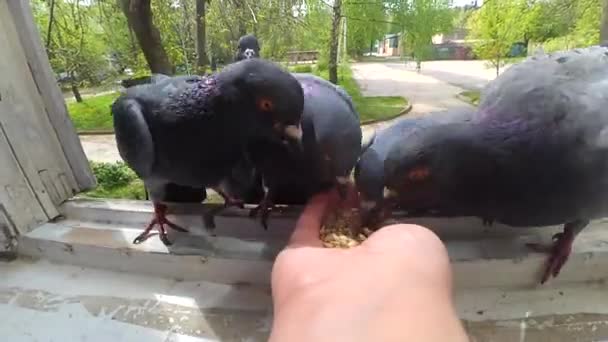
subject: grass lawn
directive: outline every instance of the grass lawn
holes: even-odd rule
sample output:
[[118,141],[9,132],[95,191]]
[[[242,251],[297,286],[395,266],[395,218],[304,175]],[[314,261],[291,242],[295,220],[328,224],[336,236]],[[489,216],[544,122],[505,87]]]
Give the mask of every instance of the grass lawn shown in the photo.
[[[407,105],[407,99],[397,96],[385,96],[369,97],[363,96],[360,89],[353,76],[351,68],[347,65],[341,65],[339,72],[339,83],[352,97],[356,107],[359,112],[362,124],[373,121],[392,118],[400,113]],[[109,130],[113,131],[113,123],[110,111],[110,106],[119,95],[118,91],[113,93],[99,96],[84,98],[83,102],[79,103],[72,101],[67,103],[68,110],[78,132]],[[328,71],[326,70],[320,72],[314,67],[310,65],[300,65],[296,66],[290,66],[289,69],[294,72],[311,72],[328,80]]]
[[111,114],[110,107],[113,102],[120,94],[116,92],[114,93],[86,98],[80,103],[73,101],[67,102],[68,111],[73,122],[78,132],[102,130],[113,130],[113,122]]
[[[373,121],[392,118],[399,114],[408,104],[405,98],[398,96],[375,96],[371,97],[363,96],[359,87],[354,78],[352,70],[349,65],[340,65],[338,73],[338,84],[344,88],[353,99],[356,107],[359,112],[362,124]],[[329,78],[327,70],[319,72],[315,70],[315,74],[325,79]]]
[[480,92],[478,91],[473,90],[469,91],[464,91],[459,94],[462,97],[468,102],[476,106],[479,104],[480,96]]

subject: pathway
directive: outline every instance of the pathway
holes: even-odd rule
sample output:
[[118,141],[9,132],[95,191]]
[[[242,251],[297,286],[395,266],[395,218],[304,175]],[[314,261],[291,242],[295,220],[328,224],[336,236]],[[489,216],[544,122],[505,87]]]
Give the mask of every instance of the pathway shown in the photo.
[[[354,75],[360,86],[364,95],[371,96],[405,96],[413,105],[412,111],[409,115],[423,115],[434,111],[457,107],[470,106],[459,99],[455,96],[465,89],[452,84],[446,78],[448,73],[436,67],[435,62],[424,63],[422,73],[417,73],[403,63],[397,62],[387,63],[361,63],[353,65]],[[462,75],[462,77],[449,75],[451,79],[468,80],[468,88],[477,88],[470,86],[474,83],[483,86],[488,80],[486,75],[479,76],[479,67],[476,72],[471,72],[471,76]],[[392,121],[364,126],[364,141],[368,138],[373,131],[391,124]],[[452,68],[460,73],[466,72],[472,68],[462,68],[462,61],[451,61],[456,65]],[[445,62],[441,62],[442,68],[446,69]]]

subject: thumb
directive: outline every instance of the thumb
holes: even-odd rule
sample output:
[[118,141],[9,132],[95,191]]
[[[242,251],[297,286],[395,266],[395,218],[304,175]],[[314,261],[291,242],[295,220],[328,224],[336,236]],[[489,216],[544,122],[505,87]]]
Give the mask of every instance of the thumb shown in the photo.
[[337,193],[332,190],[332,191],[315,195],[309,201],[302,212],[297,222],[289,243],[287,247],[298,247],[305,246],[320,247],[322,246],[322,242],[319,237],[321,227],[324,217],[332,203],[336,202]]

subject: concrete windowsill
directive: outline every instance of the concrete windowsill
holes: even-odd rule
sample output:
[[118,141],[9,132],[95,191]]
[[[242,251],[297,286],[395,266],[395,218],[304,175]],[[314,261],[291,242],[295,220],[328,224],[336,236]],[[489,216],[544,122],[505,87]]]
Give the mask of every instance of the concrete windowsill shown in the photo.
[[[62,336],[69,332],[75,336],[87,336],[87,327],[60,328],[74,324],[61,316],[67,309],[77,312],[78,319],[89,324],[104,324],[112,334],[149,334],[151,341],[172,341],[181,338],[194,341],[241,340],[265,340],[270,328],[272,303],[268,284],[273,258],[285,243],[300,208],[286,208],[281,214],[273,214],[269,231],[265,231],[242,210],[228,210],[217,221],[218,226],[213,235],[203,228],[200,206],[179,206],[172,209],[171,219],[191,230],[189,234],[177,233],[169,235],[175,244],[167,249],[155,236],[138,246],[130,242],[150,220],[152,209],[150,203],[137,201],[74,200],[62,205],[63,218],[41,226],[18,239],[22,260],[0,265],[0,272],[6,275],[0,285],[0,311],[10,312],[28,333],[47,334],[47,330],[33,324],[51,319],[58,328],[54,336]],[[542,286],[537,284],[547,256],[531,252],[523,245],[527,242],[549,241],[552,234],[562,228],[516,229],[499,225],[484,228],[476,217],[453,219],[418,219],[413,222],[432,228],[443,239],[450,253],[454,274],[456,308],[472,341],[582,341],[601,340],[608,337],[608,305],[605,294],[608,288],[604,280],[608,275],[607,235],[604,221],[593,222],[576,240],[572,255],[559,277]],[[28,261],[27,256],[42,260]],[[26,333],[11,332],[19,337]]]
[[[22,255],[45,258],[56,262],[183,279],[199,279],[229,284],[240,283],[267,284],[274,257],[286,242],[300,208],[286,208],[279,213],[272,212],[269,231],[264,231],[258,222],[247,217],[247,211],[236,209],[227,210],[217,218],[217,227],[212,235],[203,228],[201,214],[204,206],[176,206],[171,208],[173,222],[188,228],[190,233],[170,233],[170,239],[175,243],[169,247],[164,246],[155,235],[140,245],[133,245],[132,240],[151,219],[152,205],[145,201],[93,200],[78,199],[65,203],[62,208],[63,218],[44,225],[21,237],[18,250]],[[433,219],[425,218],[416,220],[401,220],[426,226],[437,232],[447,246],[453,264],[455,287],[461,289],[496,287],[505,288],[536,288],[546,260],[546,255],[533,252],[524,245],[528,242],[549,242],[555,232],[560,231],[562,227],[540,228],[513,228],[497,224],[484,228],[478,218]],[[593,223],[577,238],[571,257],[559,276],[543,287],[556,286],[560,284],[596,281],[608,278],[608,234],[605,219]]]

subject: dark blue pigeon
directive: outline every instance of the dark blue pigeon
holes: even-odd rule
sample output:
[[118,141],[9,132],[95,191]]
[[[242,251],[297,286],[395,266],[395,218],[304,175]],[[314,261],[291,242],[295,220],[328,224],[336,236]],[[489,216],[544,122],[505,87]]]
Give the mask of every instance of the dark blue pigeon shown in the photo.
[[[384,164],[390,149],[397,144],[407,144],[409,139],[420,130],[432,125],[440,125],[452,122],[464,122],[471,119],[474,112],[473,108],[464,106],[457,108],[432,113],[422,116],[406,117],[399,119],[387,127],[377,132],[371,140],[369,146],[364,149],[355,168],[355,181],[360,200],[362,223],[365,227],[375,227],[383,221],[390,213],[384,201],[385,177]],[[410,206],[410,210],[415,209]]]
[[196,191],[218,186],[232,171],[239,161],[248,142],[255,139],[261,139],[300,146],[301,140],[300,122],[303,108],[303,91],[295,78],[273,63],[257,59],[251,59],[229,65],[217,74],[205,77],[190,76],[167,79],[161,77],[155,83],[128,88],[125,94],[118,98],[112,106],[116,138],[120,155],[145,183],[155,207],[155,216],[151,223],[142,234],[135,239],[134,243],[143,242],[154,225],[158,225],[161,240],[166,244],[170,243],[167,237],[165,224],[177,230],[185,230],[166,220],[166,206],[161,202],[168,197],[166,190],[170,184]]
[[250,157],[262,177],[266,195],[261,204],[251,212],[253,217],[261,210],[262,225],[267,228],[267,216],[275,203],[288,204],[304,204],[313,195],[336,185],[344,196],[349,182],[350,174],[360,154],[362,134],[359,117],[350,97],[343,89],[321,78],[308,74],[293,74],[300,83],[304,93],[304,110],[302,118],[302,151],[291,150],[282,145],[267,141],[261,139],[250,145]]
[[595,46],[588,48],[534,56],[519,64],[512,66],[484,89],[478,111],[470,123],[433,126],[421,131],[410,139],[391,148],[385,163],[386,185],[395,193],[400,205],[406,207],[424,198],[428,207],[448,215],[477,216],[514,226],[546,226],[565,223],[563,232],[556,235],[542,282],[558,275],[569,256],[575,237],[591,220],[608,216],[608,113],[608,48]]
[[238,42],[236,55],[235,57],[235,61],[240,61],[244,59],[259,58],[260,54],[260,48],[259,43],[257,39],[254,35],[245,35],[240,38]]

